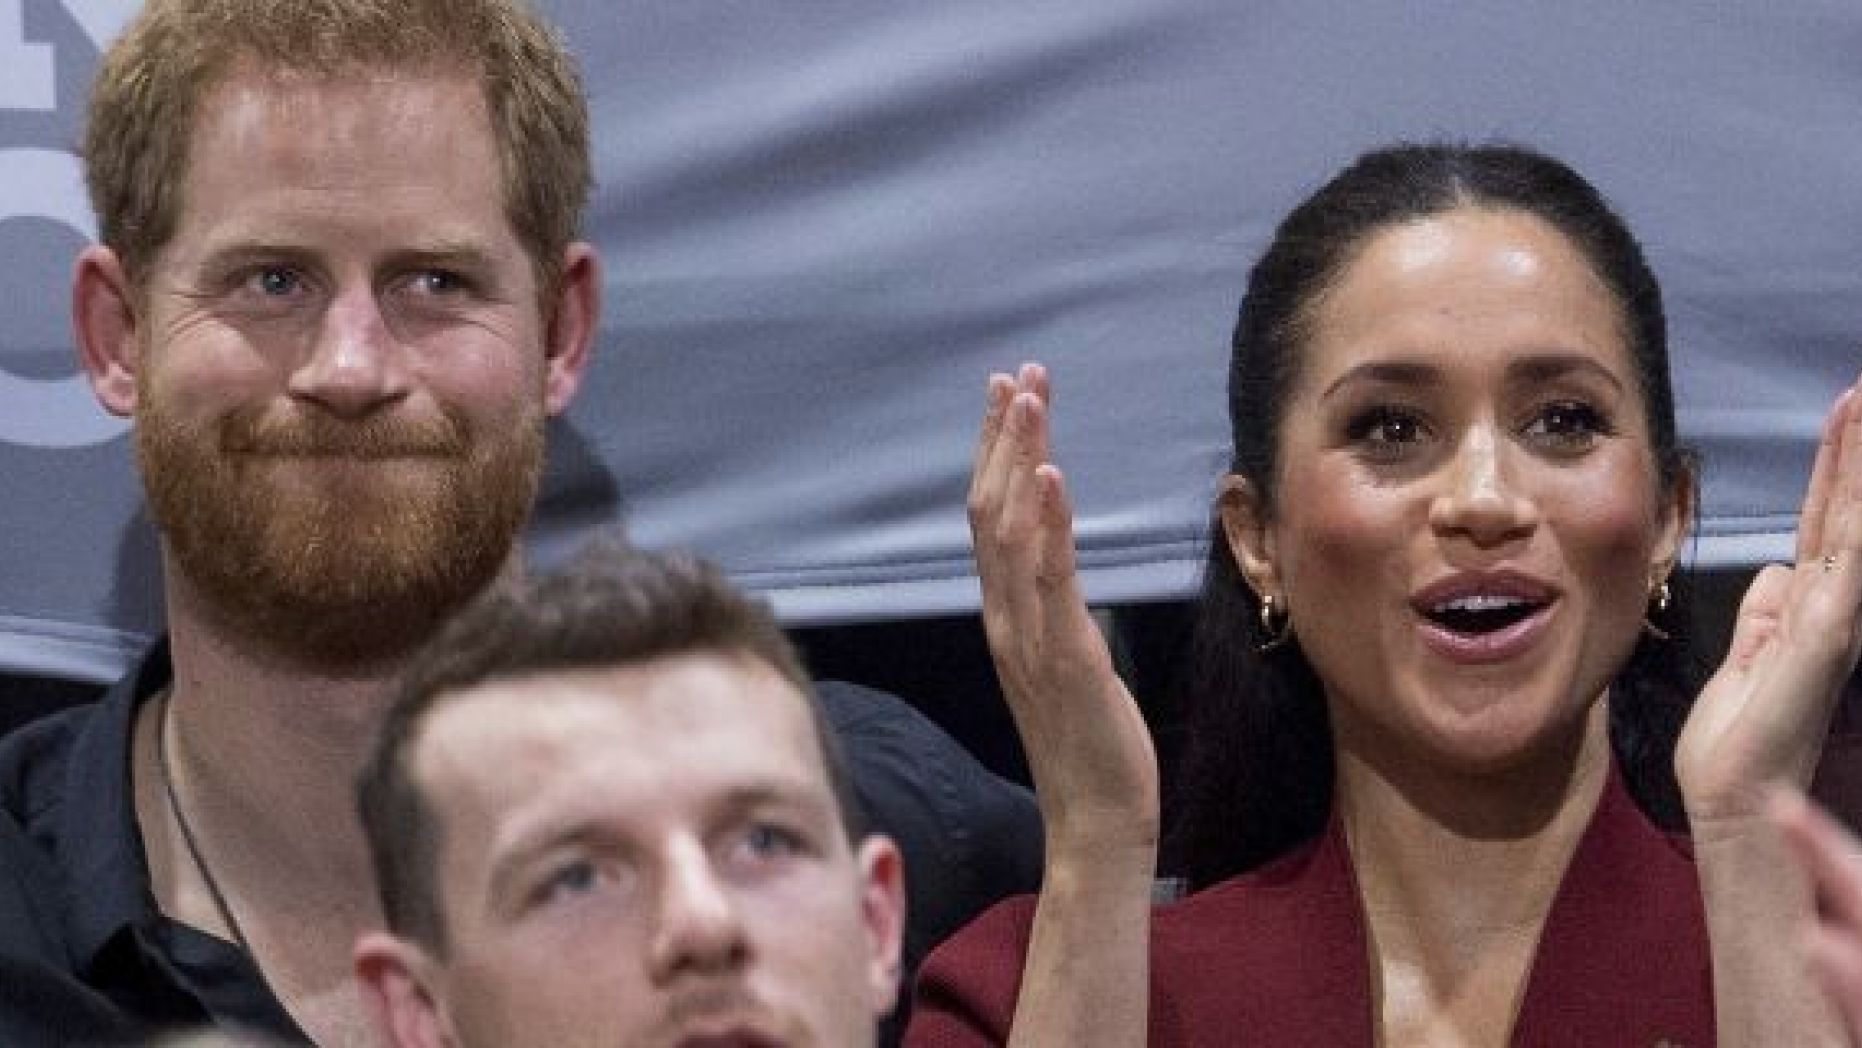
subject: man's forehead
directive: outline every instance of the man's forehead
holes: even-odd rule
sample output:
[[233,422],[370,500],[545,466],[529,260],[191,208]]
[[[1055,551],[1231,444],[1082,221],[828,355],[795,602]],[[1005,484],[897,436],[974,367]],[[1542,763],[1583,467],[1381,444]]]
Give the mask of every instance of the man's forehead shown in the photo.
[[655,756],[669,746],[693,750],[754,746],[766,755],[777,756],[786,751],[818,767],[823,764],[807,700],[791,681],[762,661],[733,653],[706,652],[666,657],[624,667],[558,670],[495,678],[441,699],[429,714],[416,742],[418,771],[471,775],[482,761],[498,753],[513,758],[557,755],[604,740],[638,756]]
[[498,679],[441,700],[415,742],[414,777],[465,852],[483,857],[528,854],[544,844],[574,834],[655,834],[676,827],[719,825],[770,805],[810,812],[833,822],[838,807],[805,697],[784,676],[759,661],[722,655],[678,656],[623,669],[565,671]]
[[173,260],[214,258],[229,252],[307,248],[327,241],[360,250],[365,242],[400,255],[457,256],[510,266],[525,258],[508,213],[502,166],[480,88],[462,75],[437,68],[430,73],[372,70],[359,79],[337,79],[314,72],[236,71],[212,87],[196,118],[178,198],[178,230],[162,253]]
[[[329,74],[313,70],[261,69],[237,62],[205,90],[193,116],[190,161],[215,141],[255,151],[252,159],[266,161],[297,158],[307,151],[319,149],[340,160],[346,153],[339,147],[358,149],[367,143],[446,133],[457,139],[460,131],[479,133],[461,145],[480,152],[491,147],[493,131],[483,91],[469,76],[442,68],[402,70],[361,67],[353,73]],[[314,140],[306,132],[312,127],[317,132]]]

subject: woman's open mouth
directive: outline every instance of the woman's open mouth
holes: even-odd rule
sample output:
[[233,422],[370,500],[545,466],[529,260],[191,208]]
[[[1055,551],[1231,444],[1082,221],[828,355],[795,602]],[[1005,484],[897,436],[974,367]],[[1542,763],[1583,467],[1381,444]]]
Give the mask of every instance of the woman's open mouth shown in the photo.
[[1423,589],[1411,600],[1411,608],[1420,616],[1423,639],[1432,650],[1453,661],[1475,663],[1498,662],[1518,656],[1532,646],[1550,620],[1557,596],[1550,587],[1519,575],[1462,575]]

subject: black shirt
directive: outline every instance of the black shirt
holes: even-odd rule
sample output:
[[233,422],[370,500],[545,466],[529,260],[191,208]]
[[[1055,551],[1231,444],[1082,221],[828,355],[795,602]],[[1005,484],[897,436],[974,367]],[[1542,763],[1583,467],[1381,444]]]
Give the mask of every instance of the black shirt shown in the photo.
[[[12,1048],[112,1043],[173,1028],[210,1024],[248,1029],[288,1042],[308,1041],[237,946],[167,918],[156,906],[133,804],[129,753],[137,708],[168,685],[171,673],[166,643],[157,643],[138,667],[97,702],[37,720],[0,742],[0,1044]],[[823,681],[817,690],[848,762],[849,778],[872,826],[896,839],[904,855],[909,899],[905,959],[908,977],[929,949],[998,899],[1039,888],[1041,833],[1038,812],[1028,791],[993,776],[929,720],[892,695],[850,684]],[[897,1018],[886,1025],[889,1038],[900,1028]]]
[[[51,929],[61,954],[37,950],[92,993],[74,1002],[56,986],[39,987],[36,999],[17,1003],[9,990],[0,993],[0,1041],[8,1045],[60,1045],[207,1024],[249,1028],[292,1042],[307,1040],[266,986],[253,962],[235,945],[165,917],[156,906],[136,816],[130,777],[130,749],[137,708],[170,683],[166,644],[157,644],[136,669],[99,700],[34,722],[0,742],[0,864],[27,872],[30,906]],[[113,1007],[114,1022],[102,1022],[93,1013],[99,998]],[[13,942],[13,928],[0,925],[0,941]],[[24,839],[36,846],[31,854],[19,854]],[[36,1015],[13,1014],[15,1008],[36,1010]]]

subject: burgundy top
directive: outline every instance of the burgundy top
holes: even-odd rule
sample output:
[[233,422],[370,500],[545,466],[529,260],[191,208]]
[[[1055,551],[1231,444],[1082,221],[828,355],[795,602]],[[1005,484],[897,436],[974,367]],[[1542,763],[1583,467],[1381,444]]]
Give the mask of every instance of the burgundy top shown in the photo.
[[[1323,836],[1273,863],[1157,909],[1153,919],[1149,1043],[1154,1046],[1364,1046],[1375,1044],[1365,930],[1343,827],[1335,814]],[[1513,1036],[1514,1045],[1703,1048],[1714,1043],[1711,967],[1704,915],[1690,846],[1685,838],[1660,832],[1637,808],[1613,767],[1607,786],[1554,899],[1527,982]],[[1017,995],[1036,897],[1020,896],[998,904],[932,953],[921,972],[907,1048],[1005,1044]]]

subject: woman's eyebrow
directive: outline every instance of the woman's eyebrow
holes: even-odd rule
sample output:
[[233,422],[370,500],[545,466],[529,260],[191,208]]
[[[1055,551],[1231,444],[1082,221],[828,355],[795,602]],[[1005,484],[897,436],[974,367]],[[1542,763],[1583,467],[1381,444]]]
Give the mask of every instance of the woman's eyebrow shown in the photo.
[[1548,352],[1528,355],[1509,362],[1507,372],[1509,380],[1526,384],[1551,381],[1579,372],[1595,375],[1621,392],[1625,387],[1623,380],[1609,368],[1590,355],[1570,352]]
[[1348,369],[1329,384],[1321,395],[1322,399],[1331,396],[1340,389],[1353,383],[1366,382],[1418,386],[1430,384],[1439,378],[1440,370],[1434,366],[1423,362],[1396,360],[1380,360],[1361,363]]

